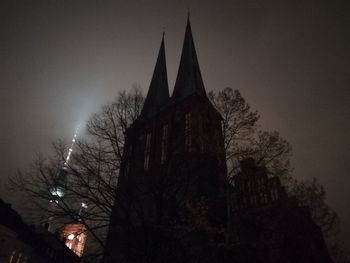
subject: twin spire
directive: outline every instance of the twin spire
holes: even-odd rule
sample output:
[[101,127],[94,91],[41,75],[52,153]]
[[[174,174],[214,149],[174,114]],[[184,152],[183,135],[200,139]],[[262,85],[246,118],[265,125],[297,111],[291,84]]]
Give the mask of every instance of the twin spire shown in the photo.
[[185,37],[183,45],[180,63],[177,77],[172,97],[175,99],[180,99],[188,96],[195,93],[199,95],[206,96],[206,94],[200,70],[196,52],[194,44],[190,22],[188,17],[187,23]]
[[141,115],[147,117],[152,115],[156,112],[169,101],[169,92],[168,85],[166,63],[165,54],[164,37],[164,33],[162,39],[156,65],[153,74],[149,89],[144,104]]
[[[175,100],[179,100],[184,98],[193,94],[197,94],[202,96],[206,96],[206,94],[200,70],[195,48],[189,18],[187,22],[185,37],[183,45],[180,63],[177,77],[172,97]],[[141,116],[148,117],[156,113],[161,108],[167,104],[170,100],[167,76],[164,41],[164,33],[163,35],[160,48],[156,64],[149,89],[147,95],[141,114]]]

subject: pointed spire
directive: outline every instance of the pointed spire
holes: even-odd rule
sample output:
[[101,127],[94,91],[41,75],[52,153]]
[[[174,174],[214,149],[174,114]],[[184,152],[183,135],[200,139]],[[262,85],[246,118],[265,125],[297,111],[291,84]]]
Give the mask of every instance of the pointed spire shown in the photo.
[[146,117],[150,116],[154,114],[163,106],[169,101],[169,93],[167,76],[166,61],[165,57],[164,32],[163,33],[162,40],[157,60],[152,78],[150,85],[141,114],[142,117]]
[[195,93],[206,97],[206,93],[201,75],[193,39],[189,17],[189,13],[188,16],[185,37],[182,51],[180,64],[176,81],[174,91],[172,97],[176,99],[180,99]]

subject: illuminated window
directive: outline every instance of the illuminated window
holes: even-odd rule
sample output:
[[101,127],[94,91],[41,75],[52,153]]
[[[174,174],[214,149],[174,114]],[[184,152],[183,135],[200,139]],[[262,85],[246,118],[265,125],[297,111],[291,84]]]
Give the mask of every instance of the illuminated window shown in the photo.
[[161,149],[161,164],[163,164],[165,162],[167,153],[168,135],[168,125],[164,125],[162,130],[162,134]]
[[23,253],[19,253],[17,260],[17,263],[20,263],[21,262],[22,254]]
[[146,142],[144,156],[144,169],[146,172],[149,168],[150,151],[151,149],[151,133],[148,133],[146,137]]
[[271,190],[272,201],[277,201],[278,199],[278,193],[276,188],[274,186]]
[[82,256],[84,248],[87,235],[85,226],[83,224],[77,223],[71,223],[73,224],[68,224],[64,226],[63,231],[63,235],[65,239],[65,245],[70,249],[76,254],[79,256]]
[[185,145],[186,151],[190,152],[191,150],[191,145],[192,141],[191,134],[191,115],[190,113],[186,113],[185,118]]
[[13,250],[11,254],[9,259],[9,263],[13,263],[14,262],[14,258],[16,253],[16,250]]

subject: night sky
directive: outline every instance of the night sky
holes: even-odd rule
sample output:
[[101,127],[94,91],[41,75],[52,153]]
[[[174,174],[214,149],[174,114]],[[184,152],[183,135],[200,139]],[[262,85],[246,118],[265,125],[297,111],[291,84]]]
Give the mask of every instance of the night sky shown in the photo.
[[328,192],[328,202],[339,214],[343,224],[343,233],[350,248],[350,156],[350,1],[267,0],[193,1],[141,0],[135,1],[64,1],[60,0],[30,1],[3,0],[0,4],[0,126],[0,197],[17,205],[20,198],[6,190],[5,182],[8,175],[26,167],[38,152],[48,153],[52,141],[58,138],[68,139],[72,136],[77,125],[83,122],[103,104],[113,99],[121,89],[129,89],[137,82],[146,93],[152,75],[163,30],[166,31],[165,39],[169,85],[172,92],[179,63],[186,22],[187,10],[191,9],[191,23],[203,79],[207,90],[220,90],[228,86],[239,89],[252,107],[260,112],[262,127],[268,130],[276,130],[291,143],[293,150],[292,164],[295,176],[306,179],[317,177]]

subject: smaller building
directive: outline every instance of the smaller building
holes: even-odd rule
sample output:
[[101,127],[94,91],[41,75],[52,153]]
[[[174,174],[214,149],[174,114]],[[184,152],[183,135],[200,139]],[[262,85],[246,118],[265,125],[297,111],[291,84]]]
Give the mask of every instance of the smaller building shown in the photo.
[[288,196],[278,177],[268,177],[267,170],[265,167],[259,167],[251,157],[241,162],[241,171],[233,179],[233,186],[230,192],[228,232],[228,242],[235,247],[246,249],[259,262],[267,262],[271,263],[284,262],[313,263],[332,263],[331,259],[324,241],[321,229],[313,221],[308,208],[299,206],[296,198]]
[[80,258],[73,252],[56,236],[45,229],[40,227],[36,228],[33,226],[29,226],[23,222],[22,218],[15,210],[11,208],[11,205],[4,202],[0,198],[0,262],[17,263],[76,263],[80,262]]
[[65,245],[80,257],[81,257],[83,253],[87,235],[87,231],[85,226],[78,222],[76,223],[65,224],[62,230],[62,233]]
[[254,159],[250,158],[241,161],[240,168],[241,166],[241,172],[236,175],[233,179],[234,186],[231,190],[231,196],[230,209],[233,214],[240,211],[257,208],[268,207],[283,202],[287,201],[287,196],[285,188],[281,184],[279,177],[273,177],[269,178],[267,175],[267,171],[265,167],[258,167],[255,163]]

